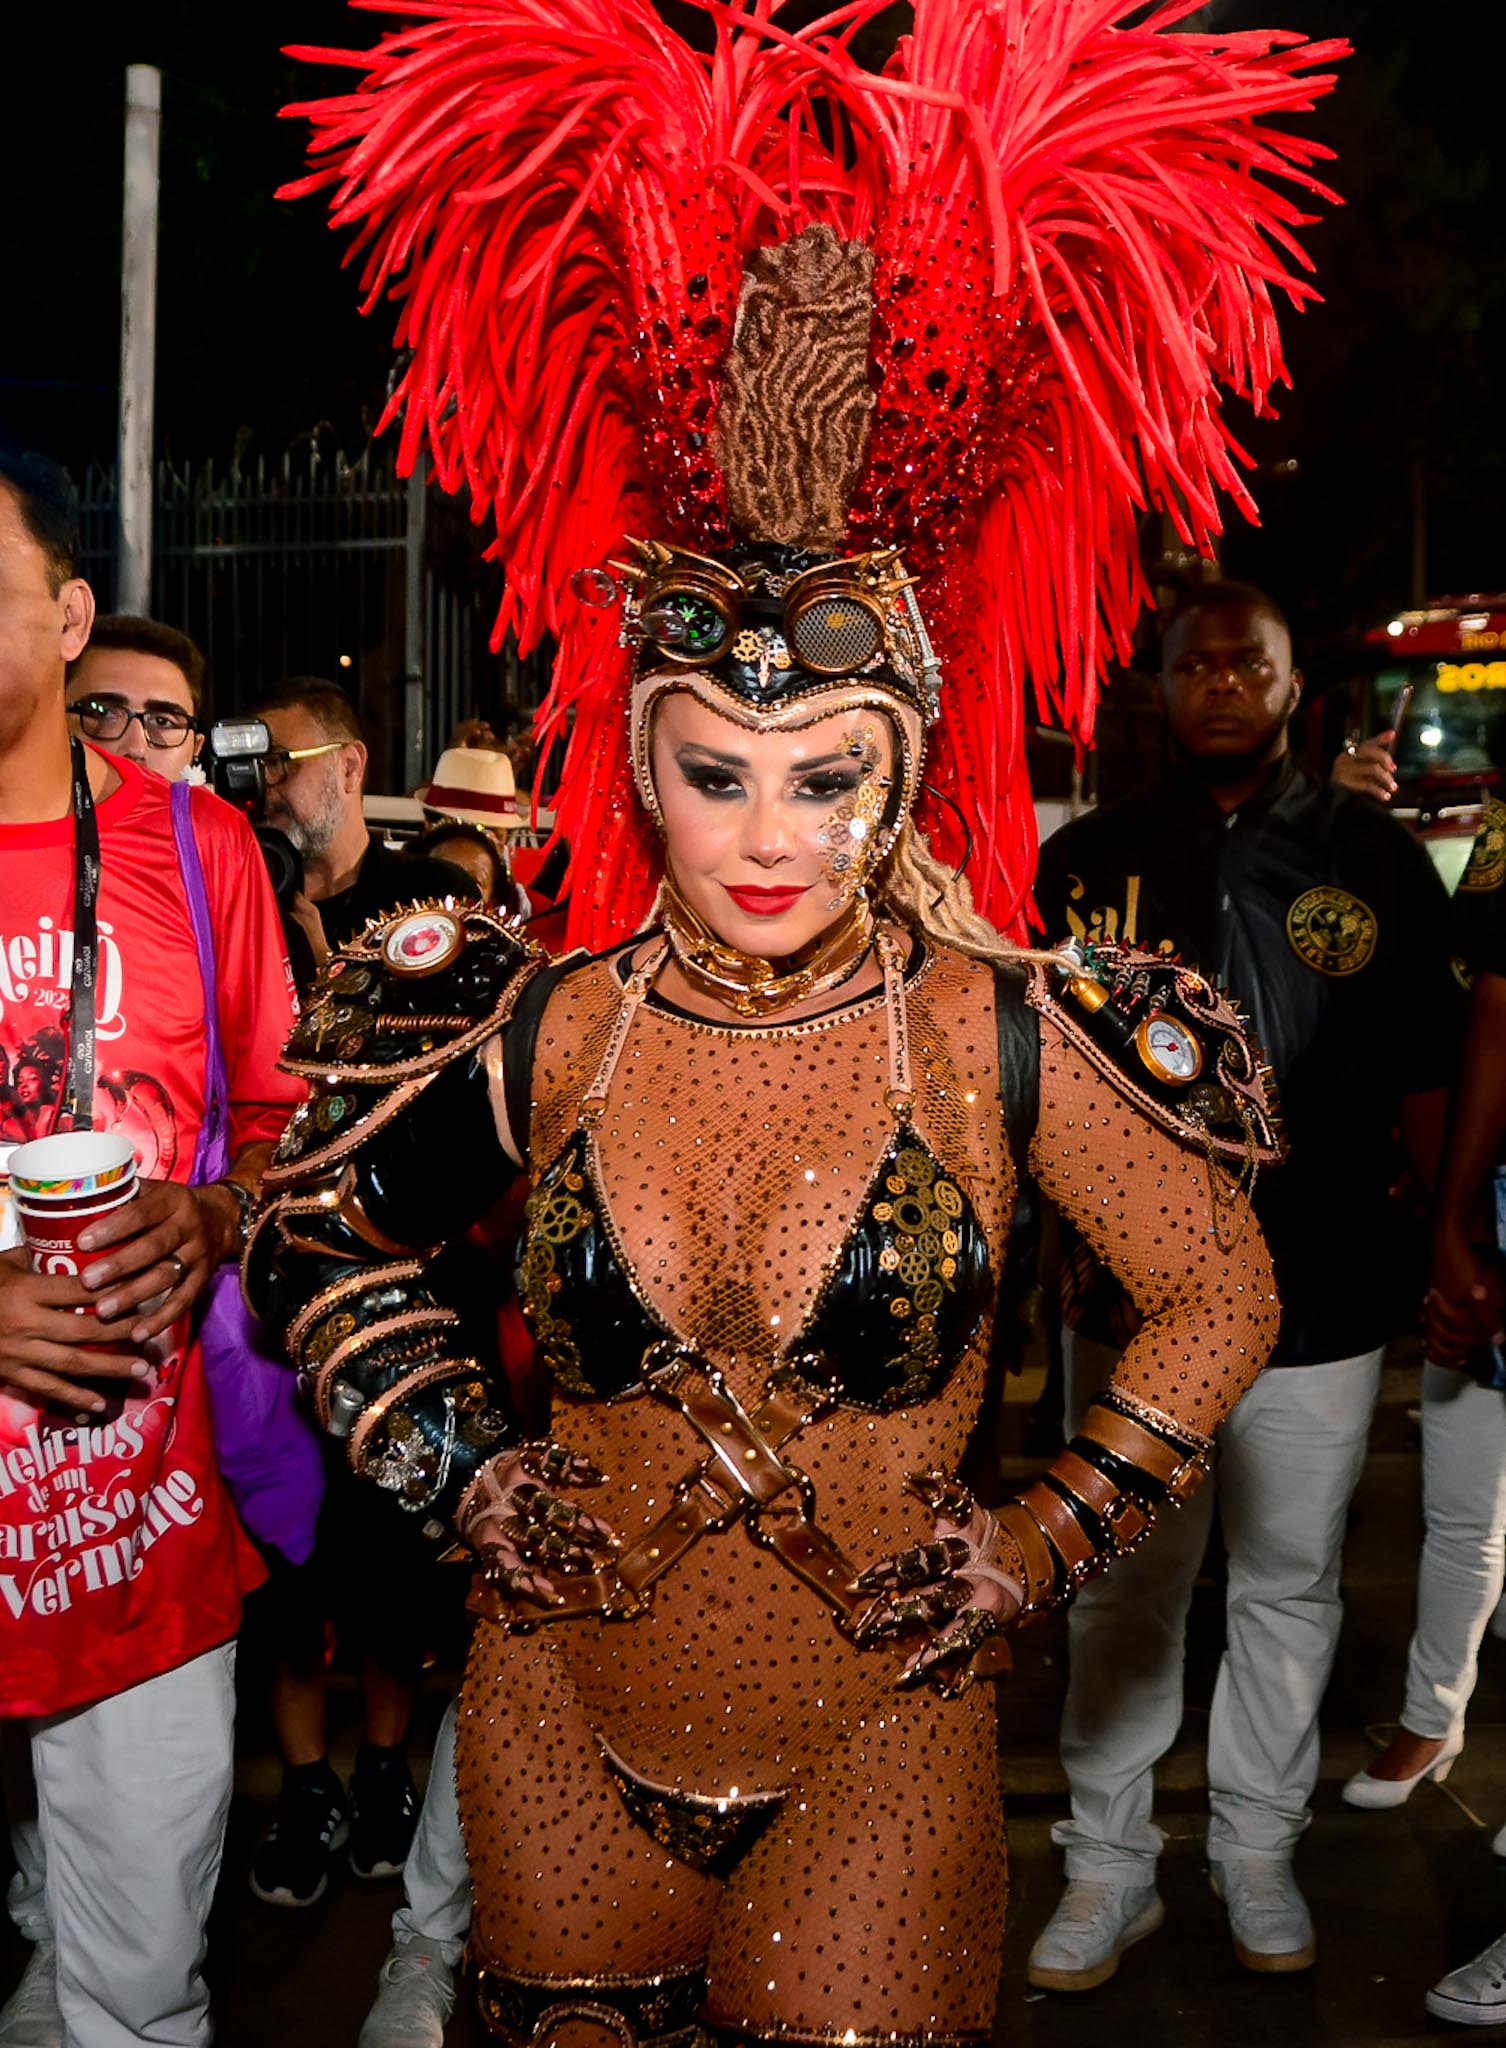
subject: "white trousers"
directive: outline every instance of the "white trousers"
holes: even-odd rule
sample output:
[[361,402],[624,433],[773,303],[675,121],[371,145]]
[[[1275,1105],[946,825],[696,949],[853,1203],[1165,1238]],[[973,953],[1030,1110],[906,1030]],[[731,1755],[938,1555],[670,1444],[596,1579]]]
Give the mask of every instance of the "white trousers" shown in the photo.
[[1427,1363],[1422,1380],[1422,1481],[1425,1534],[1419,1569],[1417,1623],[1409,1650],[1402,1723],[1418,1736],[1449,1739],[1462,1732],[1465,1707],[1476,1683],[1478,1645],[1501,1593],[1506,1552],[1506,1397],[1500,1390],[1480,1387],[1468,1376]]
[[219,1872],[232,1784],[234,1643],[88,1707],[41,1719],[7,1723],[6,1805],[17,1868],[6,1903],[23,1938],[57,1943],[57,1990],[67,2048],[204,2047],[214,2034],[203,1970],[207,1946],[206,1926]]
[[[1305,1828],[1319,1765],[1318,1712],[1332,1666],[1341,1622],[1340,1562],[1347,1507],[1362,1467],[1381,1363],[1380,1351],[1310,1367],[1266,1369],[1219,1431],[1216,1473],[1181,1511],[1165,1511],[1144,1546],[1080,1591],[1069,1620],[1070,1678],[1062,1725],[1062,1758],[1071,1788],[1072,1818],[1053,1828],[1053,1839],[1066,1850],[1066,1875],[1123,1885],[1151,1883],[1164,1836],[1152,1821],[1153,1769],[1175,1740],[1182,1719],[1185,1624],[1216,1501],[1228,1556],[1227,1638],[1209,1717],[1209,1850],[1288,1856]],[[1065,1333],[1067,1414],[1074,1429],[1089,1399],[1108,1383],[1116,1353]]]
[[425,1797],[403,1875],[403,1904],[394,1915],[392,1925],[394,1942],[422,1941],[431,1945],[450,1969],[459,1967],[471,1919],[472,1901],[470,1875],[458,1810],[455,1757],[457,1704],[453,1699],[446,1709],[438,1731]]

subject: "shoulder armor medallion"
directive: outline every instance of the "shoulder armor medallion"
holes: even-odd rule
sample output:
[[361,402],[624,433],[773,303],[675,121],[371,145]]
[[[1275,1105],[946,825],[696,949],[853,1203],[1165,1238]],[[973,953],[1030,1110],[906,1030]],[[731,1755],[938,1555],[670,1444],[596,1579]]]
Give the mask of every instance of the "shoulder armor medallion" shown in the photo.
[[1182,1140],[1212,1150],[1233,1164],[1274,1163],[1284,1154],[1275,1082],[1251,1028],[1234,1001],[1202,974],[1176,960],[1122,945],[1073,943],[1063,949],[1064,967],[1058,975],[1043,967],[1033,979],[1027,1000],[1052,1019],[1095,1066],[1107,1073],[1152,1120]]

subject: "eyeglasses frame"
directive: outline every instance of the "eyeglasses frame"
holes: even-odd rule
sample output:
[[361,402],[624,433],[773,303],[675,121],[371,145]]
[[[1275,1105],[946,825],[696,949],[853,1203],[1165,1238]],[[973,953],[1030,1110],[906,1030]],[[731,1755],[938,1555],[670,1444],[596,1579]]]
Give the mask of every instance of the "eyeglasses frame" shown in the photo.
[[[353,743],[345,738],[303,748],[293,749],[273,749],[264,758],[264,773],[269,787],[281,786],[293,764],[330,753]],[[279,764],[275,776],[271,769],[274,761]]]
[[[175,739],[154,739],[146,723],[148,717],[168,715],[158,711],[134,710],[123,704],[111,704],[106,707],[112,714],[123,716],[125,723],[120,732],[110,735],[108,741],[102,734],[90,734],[85,736],[99,739],[106,743],[124,738],[132,721],[140,722],[146,746],[160,751],[185,744],[191,736],[199,734],[203,729],[197,718],[191,714],[181,714],[188,720],[184,732]],[[68,715],[79,719],[82,725],[84,706],[103,701],[86,695],[67,707]]]

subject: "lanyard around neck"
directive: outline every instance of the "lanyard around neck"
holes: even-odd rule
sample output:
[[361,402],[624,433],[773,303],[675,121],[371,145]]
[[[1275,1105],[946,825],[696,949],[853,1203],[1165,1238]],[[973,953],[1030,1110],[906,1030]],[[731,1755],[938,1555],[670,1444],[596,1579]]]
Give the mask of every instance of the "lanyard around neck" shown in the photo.
[[98,938],[97,909],[101,870],[100,841],[95,805],[89,782],[86,752],[77,737],[70,739],[74,828],[73,944],[69,1012],[69,1056],[56,1127],[83,1130],[92,1129],[95,1068],[95,1037],[98,972]]

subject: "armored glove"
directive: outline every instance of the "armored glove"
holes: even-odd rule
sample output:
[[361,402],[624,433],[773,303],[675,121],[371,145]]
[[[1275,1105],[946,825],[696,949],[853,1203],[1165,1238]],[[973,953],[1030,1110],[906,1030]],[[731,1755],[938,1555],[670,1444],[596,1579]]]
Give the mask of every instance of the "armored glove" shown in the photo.
[[1008,1650],[1000,1638],[1022,1607],[1022,1588],[999,1569],[995,1554],[999,1527],[965,1487],[939,1473],[912,1475],[906,1487],[933,1512],[936,1537],[866,1569],[853,1584],[878,1596],[854,1628],[855,1639],[862,1647],[924,1627],[931,1634],[906,1661],[898,1682],[907,1688],[928,1682],[945,1697],[957,1696],[977,1677],[994,1676],[1008,1668]]
[[464,1539],[476,1552],[485,1577],[510,1597],[548,1607],[559,1603],[558,1582],[611,1567],[618,1545],[607,1525],[555,1489],[598,1487],[605,1476],[585,1458],[552,1441],[535,1441],[495,1458],[478,1474],[461,1503],[457,1524]]

